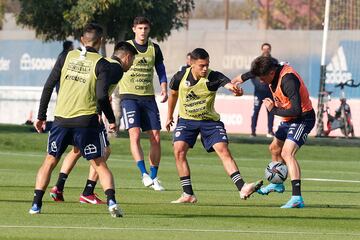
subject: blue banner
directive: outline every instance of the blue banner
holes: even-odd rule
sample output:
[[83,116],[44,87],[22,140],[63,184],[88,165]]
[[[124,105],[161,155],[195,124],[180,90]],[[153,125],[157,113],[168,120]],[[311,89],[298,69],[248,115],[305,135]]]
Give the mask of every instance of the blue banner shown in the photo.
[[[52,68],[56,61],[58,55],[62,50],[62,42],[56,42],[44,43],[39,40],[0,40],[0,86],[43,86]],[[347,81],[345,80],[354,79],[356,84],[360,82],[360,69],[359,65],[360,59],[360,41],[341,40],[338,44],[327,57],[327,68],[326,90],[334,92],[332,97],[340,97],[340,89],[334,87],[337,83]],[[295,68],[303,78],[311,96],[316,98],[318,96],[320,73],[320,58],[319,51],[311,50],[297,53],[285,49],[280,56],[274,56],[280,61],[286,61]],[[231,65],[229,61],[225,61],[229,66],[222,70],[224,74],[231,78],[239,74],[249,70],[253,57],[243,55],[248,58],[242,60],[241,62],[237,61],[235,66]],[[360,98],[360,88],[345,88],[345,94],[347,98]],[[252,94],[254,89],[250,81],[243,85],[246,94]],[[177,56],[164,54],[165,62],[170,58],[176,58]],[[221,89],[220,92],[229,94],[229,90]],[[226,56],[220,55],[218,57],[226,60]],[[170,80],[172,76],[168,76]]]
[[52,68],[56,61],[58,55],[62,50],[62,42],[56,42],[44,43],[39,40],[2,40],[0,43],[0,86],[43,86]]

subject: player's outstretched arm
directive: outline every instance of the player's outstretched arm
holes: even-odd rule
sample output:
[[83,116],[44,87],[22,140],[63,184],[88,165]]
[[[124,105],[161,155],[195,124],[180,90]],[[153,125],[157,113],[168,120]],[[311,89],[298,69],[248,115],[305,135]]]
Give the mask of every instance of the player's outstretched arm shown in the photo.
[[242,88],[240,86],[239,88],[239,83],[237,84],[232,83],[228,83],[223,87],[225,88],[232,92],[235,96],[242,96],[244,92]]
[[240,83],[240,84],[244,82],[241,78],[241,75],[239,75],[237,76],[231,80],[231,83],[235,84]]

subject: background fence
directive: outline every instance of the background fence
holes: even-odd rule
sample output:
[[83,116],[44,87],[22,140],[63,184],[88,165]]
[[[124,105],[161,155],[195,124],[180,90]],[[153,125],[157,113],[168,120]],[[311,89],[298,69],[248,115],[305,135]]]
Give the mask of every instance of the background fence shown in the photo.
[[[251,61],[260,54],[260,46],[264,41],[272,44],[272,55],[280,61],[287,61],[300,73],[309,89],[311,96],[316,100],[319,88],[320,62],[322,31],[258,30],[221,30],[211,25],[211,21],[206,21],[211,27],[207,28],[202,21],[197,25],[195,21],[188,30],[174,31],[166,41],[159,43],[163,52],[168,78],[171,79],[172,75],[184,64],[186,53],[197,47],[204,47],[210,53],[210,68],[222,72],[230,78],[249,70]],[[27,39],[22,38],[19,40],[7,38],[3,41],[0,34],[0,123],[23,123],[31,110],[37,113],[37,106],[42,87],[62,47],[60,42],[44,43],[31,37]],[[339,90],[333,88],[336,83],[352,78],[356,82],[360,82],[360,69],[358,65],[360,53],[360,30],[338,30],[333,32],[328,42],[327,60],[327,67],[328,75],[326,89],[334,92],[334,105],[339,94]],[[360,103],[360,89],[346,89],[346,95],[351,101],[352,105]],[[251,82],[244,84],[245,93],[251,95],[253,90]],[[358,112],[353,111],[355,130],[359,128]],[[251,115],[252,99],[246,107]],[[107,50],[109,55],[112,51],[112,45],[108,45]],[[261,117],[259,124],[266,123],[266,119]],[[159,86],[157,77],[154,78],[155,86]],[[224,88],[221,93],[228,94]],[[243,130],[234,132],[245,132]]]

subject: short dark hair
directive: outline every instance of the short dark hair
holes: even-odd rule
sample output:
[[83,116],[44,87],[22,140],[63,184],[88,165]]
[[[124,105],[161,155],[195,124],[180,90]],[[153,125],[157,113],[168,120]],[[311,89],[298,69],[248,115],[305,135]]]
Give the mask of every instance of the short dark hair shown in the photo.
[[272,49],[271,44],[266,42],[261,45],[261,49],[263,49],[264,46],[268,46],[270,50]]
[[122,42],[118,42],[115,46],[114,49],[114,53],[116,53],[122,51],[127,53],[131,53],[129,54],[136,56],[134,55],[138,54],[137,50],[136,49],[133,45],[128,42],[124,41],[120,41]]
[[139,24],[149,24],[147,25],[151,26],[151,23],[149,19],[143,16],[139,16],[135,17],[133,22],[133,26],[135,26]]
[[90,23],[86,25],[83,30],[83,37],[86,34],[92,34],[91,39],[93,41],[95,41],[99,39],[103,36],[103,29],[99,24],[95,23]]
[[251,73],[256,76],[263,76],[269,74],[271,70],[275,70],[278,66],[279,65],[277,60],[269,56],[258,56],[251,64]]
[[190,55],[191,57],[191,59],[196,60],[201,59],[205,59],[209,58],[209,54],[208,53],[205,49],[201,48],[197,48],[193,50]]
[[72,49],[73,47],[73,42],[71,41],[67,40],[63,42],[63,51],[66,52]]

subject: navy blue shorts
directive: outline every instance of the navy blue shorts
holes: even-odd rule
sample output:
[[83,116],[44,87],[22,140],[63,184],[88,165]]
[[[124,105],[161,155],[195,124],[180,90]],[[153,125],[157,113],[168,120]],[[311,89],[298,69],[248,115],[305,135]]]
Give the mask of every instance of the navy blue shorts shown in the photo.
[[213,152],[214,150],[212,146],[217,143],[224,142],[228,143],[228,139],[224,125],[221,121],[201,120],[190,120],[179,118],[177,125],[173,133],[173,142],[182,141],[186,142],[191,149],[195,145],[197,137],[200,132],[201,136],[201,140],[204,147],[208,152]]
[[296,119],[298,120],[294,120],[286,122],[281,122],[275,134],[276,138],[282,141],[284,141],[287,139],[291,140],[297,144],[299,148],[304,144],[305,144],[308,134],[310,133],[313,128],[315,124],[315,119]]
[[155,99],[148,100],[134,99],[123,99],[121,102],[122,112],[126,130],[136,127],[141,127],[142,131],[155,130],[161,130],[160,116],[158,108]]
[[48,142],[48,146],[47,153],[57,158],[61,158],[68,145],[73,145],[79,148],[83,157],[89,160],[104,156],[104,147],[106,147],[106,143],[103,128],[99,127],[89,128],[67,128],[56,125],[58,124],[54,124],[49,132]]

